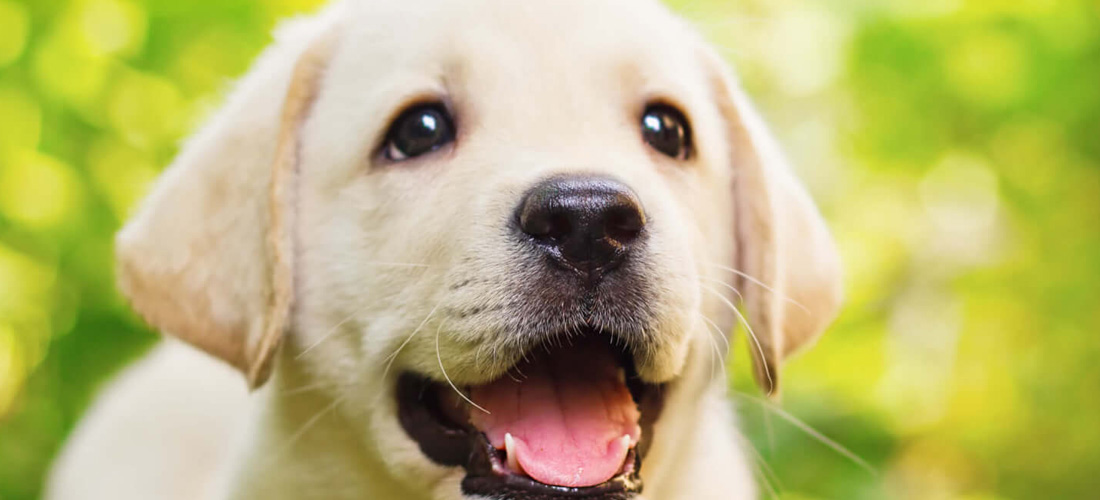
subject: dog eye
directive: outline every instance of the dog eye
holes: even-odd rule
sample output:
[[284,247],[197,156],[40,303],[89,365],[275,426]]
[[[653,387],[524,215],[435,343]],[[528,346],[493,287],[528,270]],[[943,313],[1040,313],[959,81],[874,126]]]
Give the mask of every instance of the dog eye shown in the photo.
[[646,108],[641,120],[643,138],[649,145],[658,151],[674,159],[683,160],[689,158],[691,147],[690,129],[684,116],[680,111],[668,105],[656,104]]
[[389,160],[400,161],[419,156],[436,150],[453,141],[455,136],[454,126],[450,115],[440,103],[417,105],[402,112],[391,125],[386,137],[384,154]]

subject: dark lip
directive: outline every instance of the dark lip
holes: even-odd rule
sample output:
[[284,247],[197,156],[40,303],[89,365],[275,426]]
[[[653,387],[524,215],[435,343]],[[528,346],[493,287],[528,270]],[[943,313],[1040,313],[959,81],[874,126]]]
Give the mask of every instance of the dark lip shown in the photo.
[[642,437],[632,453],[634,463],[630,472],[616,476],[601,484],[587,487],[567,487],[544,484],[525,476],[510,473],[501,464],[502,458],[483,433],[467,422],[456,421],[441,405],[440,391],[451,389],[422,375],[410,372],[401,373],[397,381],[396,392],[399,420],[406,433],[417,443],[421,451],[430,459],[442,465],[465,467],[467,474],[461,485],[463,493],[470,495],[482,495],[499,500],[546,500],[559,499],[628,500],[642,491],[640,472],[643,460],[651,443],[654,425],[661,412],[663,404],[663,384],[647,384],[638,377],[631,354],[623,349],[621,362],[627,373],[627,385],[641,414]]

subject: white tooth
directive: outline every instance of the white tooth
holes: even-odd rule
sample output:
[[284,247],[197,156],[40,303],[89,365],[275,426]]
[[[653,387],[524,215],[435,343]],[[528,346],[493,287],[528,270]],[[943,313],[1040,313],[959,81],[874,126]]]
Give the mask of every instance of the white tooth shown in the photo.
[[625,448],[629,450],[632,446],[633,445],[633,441],[630,435],[628,435],[628,434],[621,437],[620,440],[623,444]]
[[511,471],[519,473],[523,472],[523,470],[519,464],[517,459],[515,441],[513,437],[510,433],[505,433],[505,449],[507,466]]

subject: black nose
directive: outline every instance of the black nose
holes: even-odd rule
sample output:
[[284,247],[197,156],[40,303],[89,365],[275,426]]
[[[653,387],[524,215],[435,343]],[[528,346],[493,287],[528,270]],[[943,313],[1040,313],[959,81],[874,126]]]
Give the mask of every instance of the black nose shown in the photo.
[[551,177],[539,183],[526,194],[518,209],[519,228],[534,241],[557,262],[595,279],[617,266],[633,247],[644,237],[645,215],[638,198],[629,187],[615,180],[603,177],[571,175]]

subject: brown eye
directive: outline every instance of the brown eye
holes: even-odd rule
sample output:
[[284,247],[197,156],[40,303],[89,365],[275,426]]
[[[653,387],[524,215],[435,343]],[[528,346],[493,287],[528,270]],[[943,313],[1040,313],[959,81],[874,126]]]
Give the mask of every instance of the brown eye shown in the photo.
[[641,120],[642,134],[645,141],[656,150],[674,159],[681,160],[687,159],[691,152],[691,136],[690,129],[684,116],[680,111],[670,106],[661,104],[647,106]]
[[440,103],[416,105],[400,114],[391,125],[387,135],[384,153],[389,160],[399,161],[416,157],[436,150],[454,141],[455,133],[453,122],[448,112]]

